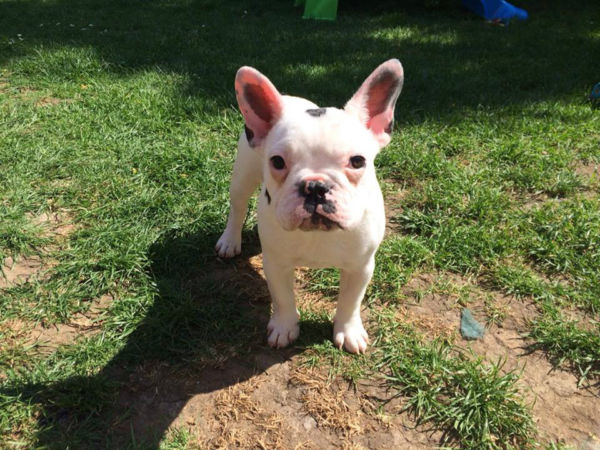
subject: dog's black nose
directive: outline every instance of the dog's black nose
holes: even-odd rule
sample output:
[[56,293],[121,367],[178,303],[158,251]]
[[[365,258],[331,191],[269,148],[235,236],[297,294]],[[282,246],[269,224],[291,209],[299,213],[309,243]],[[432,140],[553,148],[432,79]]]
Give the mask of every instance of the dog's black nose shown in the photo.
[[307,182],[302,182],[300,188],[300,194],[305,197],[311,197],[318,201],[324,201],[326,193],[330,191],[331,187],[319,180],[312,180]]
[[304,208],[308,213],[313,214],[316,212],[318,205],[322,205],[323,211],[326,213],[334,213],[336,209],[335,205],[330,199],[326,199],[326,194],[332,190],[333,186],[319,180],[312,180],[299,183],[299,195],[304,198]]

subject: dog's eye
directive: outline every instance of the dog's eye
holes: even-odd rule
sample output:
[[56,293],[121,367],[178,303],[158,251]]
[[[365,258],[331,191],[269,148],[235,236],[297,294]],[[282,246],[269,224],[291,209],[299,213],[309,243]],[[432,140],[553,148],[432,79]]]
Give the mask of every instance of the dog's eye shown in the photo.
[[281,170],[285,168],[285,163],[284,159],[280,156],[274,156],[270,158],[270,161],[274,169],[279,170]]
[[350,162],[351,166],[355,169],[359,169],[365,167],[366,163],[366,159],[362,156],[354,156],[350,158]]

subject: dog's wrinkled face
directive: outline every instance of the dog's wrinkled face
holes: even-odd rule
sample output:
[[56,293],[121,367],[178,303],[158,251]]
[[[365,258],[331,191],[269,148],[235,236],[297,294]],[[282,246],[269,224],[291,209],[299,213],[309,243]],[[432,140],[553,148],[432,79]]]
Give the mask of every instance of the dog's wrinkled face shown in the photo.
[[378,151],[389,143],[393,123],[395,103],[403,85],[403,70],[399,60],[392,59],[378,66],[363,83],[343,109],[318,107],[307,100],[281,95],[268,79],[253,68],[243,67],[237,72],[235,86],[238,103],[245,120],[248,144],[262,154],[265,195],[283,230],[331,230],[348,229],[359,223],[369,203],[367,183],[376,183],[373,162]]
[[373,161],[379,149],[377,142],[359,120],[345,111],[333,108],[306,109],[303,104],[285,107],[281,118],[271,131],[264,144],[263,178],[270,205],[274,208],[277,219],[283,228],[290,231],[298,228],[305,231],[347,229],[360,221],[369,199],[365,197],[368,190],[360,188],[363,183],[373,181],[374,175]]

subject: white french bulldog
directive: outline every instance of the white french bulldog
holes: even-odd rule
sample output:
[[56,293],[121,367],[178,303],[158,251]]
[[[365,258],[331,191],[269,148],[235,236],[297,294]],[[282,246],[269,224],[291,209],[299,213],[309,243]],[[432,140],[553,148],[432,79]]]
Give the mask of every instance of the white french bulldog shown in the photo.
[[374,269],[374,255],[384,235],[385,219],[383,199],[375,174],[374,160],[380,149],[389,143],[393,122],[395,104],[403,84],[403,68],[398,60],[393,59],[379,65],[342,109],[319,107],[306,99],[281,95],[268,78],[251,67],[240,67],[235,80],[236,97],[247,126],[239,139],[230,190],[231,207],[226,227],[215,248],[220,257],[233,257],[241,252],[241,234],[250,196],[262,181],[262,187],[257,210],[259,235],[263,252],[264,271],[272,299],[272,315],[268,325],[268,344],[273,347],[286,347],[299,336],[299,317],[294,298],[294,271],[296,266],[317,267],[336,267],[340,269],[340,291],[334,322],[334,343],[352,353],[363,353],[369,341],[360,316],[360,305]]

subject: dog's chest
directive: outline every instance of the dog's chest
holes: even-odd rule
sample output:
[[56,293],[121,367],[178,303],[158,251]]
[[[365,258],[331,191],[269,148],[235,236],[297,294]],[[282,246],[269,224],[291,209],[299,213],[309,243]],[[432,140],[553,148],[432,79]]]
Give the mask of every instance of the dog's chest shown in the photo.
[[264,252],[276,257],[281,262],[289,265],[318,268],[323,267],[351,267],[357,264],[362,264],[361,257],[364,252],[362,243],[347,239],[347,233],[340,231],[329,232],[321,231],[305,232],[301,231],[287,232],[283,231],[286,235],[285,241],[277,236],[267,236],[261,232],[261,241]]

